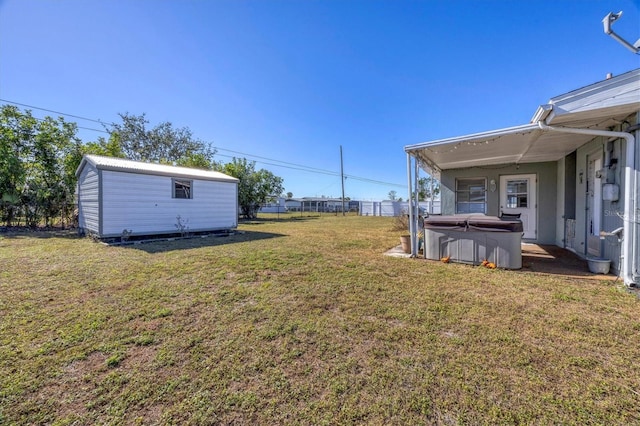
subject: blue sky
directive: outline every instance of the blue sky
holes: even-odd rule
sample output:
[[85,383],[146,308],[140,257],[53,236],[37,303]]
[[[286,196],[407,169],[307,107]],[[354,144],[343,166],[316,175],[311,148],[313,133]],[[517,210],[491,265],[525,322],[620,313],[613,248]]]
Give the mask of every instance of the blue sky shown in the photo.
[[[214,0],[60,1],[0,0],[0,99],[108,122],[118,121],[118,112],[146,113],[152,125],[165,121],[190,128],[195,136],[219,149],[217,159],[228,162],[232,156],[246,157],[283,178],[285,189],[297,196],[340,196],[340,146],[344,147],[345,195],[357,199],[385,199],[391,189],[406,197],[406,168],[405,145],[527,123],[537,107],[549,98],[603,79],[609,71],[615,75],[640,67],[640,55],[634,55],[604,34],[601,21],[608,12],[625,11],[613,30],[634,43],[640,36],[640,2],[625,0],[486,1],[324,0]],[[105,134],[81,128],[79,135],[86,143]],[[100,129],[100,124],[65,116],[83,127]],[[37,117],[54,114],[32,109]],[[307,167],[330,172],[310,172]]]

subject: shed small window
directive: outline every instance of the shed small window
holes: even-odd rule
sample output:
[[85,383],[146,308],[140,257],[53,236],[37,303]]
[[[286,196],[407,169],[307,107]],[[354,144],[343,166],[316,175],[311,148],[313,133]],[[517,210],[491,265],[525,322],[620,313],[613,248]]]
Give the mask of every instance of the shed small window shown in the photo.
[[193,199],[192,188],[193,181],[189,180],[177,179],[172,179],[173,189],[173,198],[188,199]]
[[462,214],[465,213],[486,213],[486,180],[483,178],[477,178],[475,179],[458,179],[456,183],[456,213]]

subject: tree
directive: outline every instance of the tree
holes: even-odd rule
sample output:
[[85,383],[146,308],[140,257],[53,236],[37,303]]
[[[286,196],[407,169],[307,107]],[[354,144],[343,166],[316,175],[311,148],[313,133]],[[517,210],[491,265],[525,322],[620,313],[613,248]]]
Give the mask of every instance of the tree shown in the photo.
[[232,162],[218,166],[218,170],[239,179],[238,190],[238,200],[242,215],[247,218],[252,219],[256,217],[260,205],[270,200],[274,194],[281,194],[283,191],[283,180],[269,171],[262,169],[255,171],[255,161],[248,162],[244,157],[239,159],[234,157]]
[[75,123],[66,123],[63,118],[54,119],[50,117],[37,121],[28,110],[23,113],[17,107],[4,105],[0,112],[0,213],[4,222],[10,227],[17,214],[23,216],[28,226],[37,226],[43,218],[46,225],[50,225],[53,218],[59,215],[64,215],[72,210],[75,181],[75,171],[74,164],[79,154],[80,141],[76,137],[77,127]]
[[0,211],[3,220],[7,226],[11,226],[17,211],[20,207],[21,194],[26,174],[25,159],[29,153],[29,146],[36,131],[37,121],[32,117],[30,112],[24,114],[15,106],[4,105],[0,111]]
[[293,197],[293,193],[291,192],[287,192],[286,194],[286,198],[288,199],[292,199]]
[[[418,178],[418,193],[419,201],[425,201],[432,198],[436,196],[440,193],[440,184],[434,179],[430,176],[426,177]],[[431,184],[433,181],[433,195],[431,192]]]
[[149,122],[144,114],[138,116],[127,113],[121,114],[122,124],[113,124],[109,129],[112,136],[116,135],[121,151],[125,157],[132,160],[171,164],[177,164],[202,168],[211,169],[216,165],[213,159],[215,152],[210,146],[199,140],[194,138],[190,129],[186,127],[180,128],[174,128],[170,122],[163,122],[148,130],[147,126]]
[[59,215],[68,214],[72,209],[75,186],[75,171],[67,167],[66,161],[80,142],[76,137],[77,127],[76,123],[67,123],[61,117],[56,120],[50,117],[46,117],[37,123],[37,131],[30,147],[30,157],[26,163],[27,171],[23,193],[23,200],[25,217],[28,225],[33,227],[38,225],[43,218],[47,226],[51,225],[51,219]]
[[208,170],[213,168],[212,161],[206,154],[200,153],[189,152],[178,159],[175,163],[176,166],[188,167],[192,168],[203,169]]
[[109,138],[99,137],[96,142],[90,142],[83,146],[83,150],[84,154],[90,154],[121,158],[126,158],[120,139],[121,139],[119,134],[114,132],[110,134]]
[[397,191],[393,190],[391,190],[390,192],[389,190],[388,196],[389,200],[394,201],[397,199]]

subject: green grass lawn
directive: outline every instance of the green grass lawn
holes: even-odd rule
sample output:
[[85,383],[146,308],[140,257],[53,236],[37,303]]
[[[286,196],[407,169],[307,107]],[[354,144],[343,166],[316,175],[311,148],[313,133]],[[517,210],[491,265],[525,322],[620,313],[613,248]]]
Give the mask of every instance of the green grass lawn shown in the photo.
[[0,424],[310,424],[640,424],[640,299],[626,292],[620,282],[585,280],[382,256],[386,250],[398,244],[400,232],[393,230],[393,218],[338,216],[311,217],[292,215],[280,220],[263,220],[240,224],[245,234],[123,246],[108,246],[70,235],[26,234],[0,236]]

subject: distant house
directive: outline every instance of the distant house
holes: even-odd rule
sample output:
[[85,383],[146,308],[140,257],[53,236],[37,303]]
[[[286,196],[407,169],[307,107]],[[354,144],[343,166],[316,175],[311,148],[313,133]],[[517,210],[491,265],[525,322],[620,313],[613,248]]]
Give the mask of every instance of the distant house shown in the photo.
[[286,201],[284,197],[275,197],[275,198],[261,205],[259,211],[261,213],[283,213],[287,211],[286,207],[285,202]]
[[[640,131],[640,70],[634,70],[552,98],[548,103],[537,108],[529,124],[405,146],[406,155],[441,182],[441,211],[446,215],[479,213],[493,216],[516,214],[523,220],[525,241],[541,244],[552,244],[569,249],[584,257],[604,258],[611,261],[612,269],[622,277],[627,285],[640,285],[640,213],[638,201],[640,197],[640,150],[637,145]],[[412,169],[408,167],[409,182],[413,180]]]
[[191,232],[203,232],[236,228],[238,223],[237,179],[218,172],[133,161],[117,158],[87,155],[82,160],[76,172],[78,180],[77,196],[80,232],[103,238],[122,236],[123,232],[134,236],[179,233],[181,229]]
[[[343,208],[343,200],[340,198],[312,197],[304,197],[296,200],[300,203],[299,209],[306,212],[329,212],[331,213],[342,212]],[[359,203],[358,201],[348,200],[344,199],[344,211],[358,211]]]
[[302,204],[300,200],[292,198],[289,198],[285,200],[285,209],[292,212],[295,211],[300,211],[301,209]]

